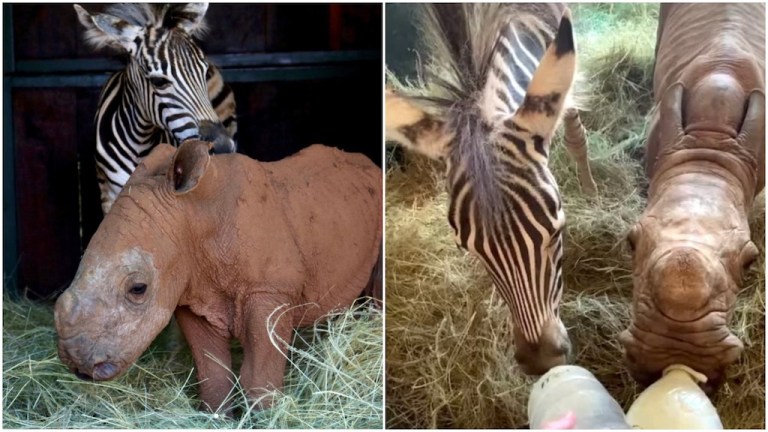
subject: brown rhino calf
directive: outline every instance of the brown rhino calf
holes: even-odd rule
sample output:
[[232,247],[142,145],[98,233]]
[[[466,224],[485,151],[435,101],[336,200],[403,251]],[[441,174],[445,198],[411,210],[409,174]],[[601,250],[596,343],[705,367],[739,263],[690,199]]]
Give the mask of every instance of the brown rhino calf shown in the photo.
[[724,3],[720,4],[663,4],[660,9],[654,81],[655,109],[647,142],[646,169],[650,181],[647,208],[627,237],[634,253],[634,317],[629,329],[621,335],[628,367],[634,378],[643,383],[653,382],[668,365],[682,363],[704,373],[709,379],[706,389],[712,390],[722,383],[727,366],[738,359],[743,349],[742,342],[727,328],[743,275],[759,254],[751,239],[748,218],[755,196],[764,188],[765,172],[765,4]]
[[158,146],[135,171],[88,245],[72,285],[59,297],[54,314],[59,340],[59,356],[72,372],[83,379],[110,380],[124,373],[168,323],[174,314],[193,354],[200,385],[200,397],[208,409],[217,410],[232,388],[230,338],[237,338],[245,349],[239,382],[253,400],[282,387],[286,359],[284,350],[270,343],[271,337],[290,341],[293,327],[309,325],[335,308],[349,306],[369,283],[379,256],[381,233],[381,170],[365,157],[316,144],[280,162],[261,163],[237,154],[209,156],[210,143],[188,140],[177,150],[168,145]]

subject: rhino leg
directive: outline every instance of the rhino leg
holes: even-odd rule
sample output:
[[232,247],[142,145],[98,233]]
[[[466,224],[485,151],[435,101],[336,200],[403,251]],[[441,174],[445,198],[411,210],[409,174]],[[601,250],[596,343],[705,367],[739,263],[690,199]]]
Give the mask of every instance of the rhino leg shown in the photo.
[[272,392],[276,390],[282,390],[287,357],[287,346],[291,343],[294,324],[294,310],[287,299],[266,295],[250,296],[244,308],[244,322],[245,340],[242,340],[244,353],[240,377],[242,387],[246,390],[250,399],[258,403],[259,407],[263,409],[270,408],[273,402]]
[[565,110],[563,119],[564,127],[564,140],[566,148],[571,158],[576,164],[578,177],[582,191],[585,195],[592,196],[597,196],[597,187],[592,175],[589,164],[587,143],[585,129],[582,123],[577,108],[570,107]]
[[231,366],[230,335],[212,326],[202,317],[195,315],[188,307],[178,307],[175,312],[176,319],[190,347],[196,365],[199,384],[199,396],[202,401],[200,409],[212,412],[219,411],[226,413],[230,410],[230,402],[224,404],[234,385],[231,379]]

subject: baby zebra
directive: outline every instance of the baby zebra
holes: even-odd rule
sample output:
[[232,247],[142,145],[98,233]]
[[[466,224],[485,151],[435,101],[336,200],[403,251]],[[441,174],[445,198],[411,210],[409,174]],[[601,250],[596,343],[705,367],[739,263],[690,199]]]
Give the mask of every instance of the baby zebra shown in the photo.
[[207,3],[190,4],[115,4],[107,7],[105,13],[93,15],[78,5],[74,5],[80,21],[86,29],[85,40],[96,49],[107,47],[127,56],[126,69],[113,75],[103,87],[96,116],[97,138],[96,164],[98,181],[101,191],[102,211],[106,214],[131,174],[143,158],[159,143],[177,144],[192,138],[213,142],[215,153],[230,153],[236,150],[234,136],[237,128],[234,96],[230,88],[224,84],[219,70],[210,63],[193,39],[205,31],[204,16],[207,10]]
[[567,109],[576,67],[575,49],[570,11],[562,5],[548,4],[437,4],[426,6],[422,27],[431,59],[421,94],[409,96],[390,89],[386,94],[386,137],[427,156],[444,160],[450,202],[448,216],[457,244],[480,258],[512,313],[517,360],[525,373],[538,374],[565,362],[570,350],[570,342],[557,310],[563,287],[562,268],[564,215],[558,186],[548,166],[549,145],[562,114],[566,111],[566,144],[578,163],[582,187],[587,193],[595,194],[595,185],[589,171],[583,127],[575,109]]

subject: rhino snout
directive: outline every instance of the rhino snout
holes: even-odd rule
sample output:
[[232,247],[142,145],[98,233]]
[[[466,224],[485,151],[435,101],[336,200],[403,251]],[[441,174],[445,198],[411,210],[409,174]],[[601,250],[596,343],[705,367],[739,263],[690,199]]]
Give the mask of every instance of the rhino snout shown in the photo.
[[78,317],[79,307],[74,295],[71,290],[66,290],[59,298],[56,303],[54,313],[55,326],[60,338],[69,338],[75,335],[70,334],[74,329],[75,325],[78,321]]
[[103,362],[95,365],[90,373],[75,367],[72,370],[76,377],[82,380],[89,381],[104,381],[113,379],[119,374],[119,368],[113,363],[107,362]]
[[634,379],[642,385],[649,385],[659,378],[666,367],[675,364],[683,364],[707,376],[709,382],[703,387],[706,392],[714,392],[725,379],[727,367],[738,360],[743,350],[743,343],[731,333],[725,324],[725,313],[713,312],[699,320],[686,323],[675,322],[658,313],[639,314],[629,328],[620,334],[619,339],[624,348],[624,359],[626,367]]
[[95,343],[84,336],[79,335],[71,338],[59,340],[59,356],[62,361],[69,369],[74,374],[80,379],[89,381],[93,380],[98,381],[110,380],[120,375],[121,369],[115,362],[110,360],[108,355],[97,348]]

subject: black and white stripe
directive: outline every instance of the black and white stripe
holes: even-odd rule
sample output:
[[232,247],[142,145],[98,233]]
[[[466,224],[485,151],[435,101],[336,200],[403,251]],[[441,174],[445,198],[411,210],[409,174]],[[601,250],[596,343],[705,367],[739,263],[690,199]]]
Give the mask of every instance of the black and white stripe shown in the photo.
[[[548,166],[549,143],[572,81],[572,70],[557,76],[558,84],[548,89],[549,73],[557,75],[558,71],[547,70],[562,56],[574,54],[569,15],[563,16],[562,5],[496,5],[479,4],[455,5],[439,4],[427,6],[424,33],[433,55],[426,77],[431,92],[412,100],[431,105],[431,115],[418,123],[400,128],[399,132],[415,148],[424,144],[427,131],[414,130],[419,124],[437,119],[450,140],[446,146],[447,183],[450,200],[448,216],[457,243],[481,259],[500,293],[511,309],[515,323],[529,344],[538,344],[545,323],[559,320],[558,310],[563,284],[562,272],[564,215],[558,186]],[[543,71],[539,69],[547,52],[551,56]],[[546,93],[530,93],[537,75],[537,91]]]
[[237,128],[234,96],[231,90],[223,81],[220,71],[211,64],[192,38],[204,25],[202,20],[207,6],[198,4],[162,5],[138,5],[114,5],[107,8],[106,13],[93,16],[76,6],[81,20],[88,30],[86,37],[95,46],[112,46],[129,54],[126,68],[112,76],[103,88],[96,117],[97,138],[96,149],[97,175],[101,191],[103,212],[107,212],[131,174],[142,160],[157,144],[165,142],[177,145],[186,139],[197,138],[214,142],[214,150],[218,152],[235,152],[234,136]]

